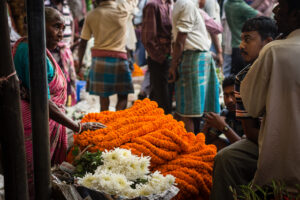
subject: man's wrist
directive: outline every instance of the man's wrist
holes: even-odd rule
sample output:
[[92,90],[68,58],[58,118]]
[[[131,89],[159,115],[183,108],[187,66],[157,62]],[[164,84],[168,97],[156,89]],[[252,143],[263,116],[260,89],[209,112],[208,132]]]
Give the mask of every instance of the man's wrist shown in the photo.
[[226,123],[221,123],[223,124],[219,126],[218,130],[222,132],[227,132],[230,128],[230,126]]

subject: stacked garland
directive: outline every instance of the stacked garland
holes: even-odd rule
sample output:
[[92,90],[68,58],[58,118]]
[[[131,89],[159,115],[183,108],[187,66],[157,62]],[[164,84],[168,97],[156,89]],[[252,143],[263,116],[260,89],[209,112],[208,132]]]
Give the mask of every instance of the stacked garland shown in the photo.
[[[107,111],[99,113],[90,113],[83,118],[81,122],[100,122],[106,125],[107,128],[94,131],[86,131],[78,135],[74,135],[74,144],[83,149],[89,145],[92,145],[88,150],[92,152],[108,150],[118,147],[131,150],[133,154],[147,156],[151,156],[151,171],[160,170],[164,175],[169,174],[175,175],[180,192],[174,199],[208,199],[212,183],[212,176],[213,160],[216,153],[216,148],[212,145],[205,145],[205,138],[203,134],[199,134],[196,136],[192,133],[187,133],[182,122],[178,122],[170,115],[165,115],[162,109],[158,108],[157,103],[146,99],[142,101],[136,101],[132,107],[126,110],[115,112]],[[72,160],[71,152],[68,157]]]

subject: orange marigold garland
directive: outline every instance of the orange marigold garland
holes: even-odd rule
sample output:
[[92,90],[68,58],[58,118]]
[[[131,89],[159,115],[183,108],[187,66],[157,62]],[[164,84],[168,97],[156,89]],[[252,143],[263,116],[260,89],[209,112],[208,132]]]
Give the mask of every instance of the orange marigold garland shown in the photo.
[[[199,134],[195,136],[193,133],[189,133],[185,130],[183,122],[178,122],[170,115],[165,115],[163,110],[158,107],[157,103],[148,99],[144,99],[143,101],[137,100],[131,108],[121,111],[114,112],[106,111],[99,113],[88,113],[82,120],[82,122],[100,122],[105,124],[107,128],[94,131],[86,131],[78,135],[74,135],[74,144],[80,147],[81,150],[90,145],[88,150],[92,152],[99,150],[109,150],[118,147],[127,149],[131,149],[132,153],[138,155],[151,156],[151,171],[159,170],[164,174],[171,174],[175,176],[180,192],[174,199],[208,199],[212,182],[212,172],[214,156],[216,155],[216,150],[215,146],[205,144],[205,138],[204,134]],[[70,152],[68,156],[70,162],[73,158]]]

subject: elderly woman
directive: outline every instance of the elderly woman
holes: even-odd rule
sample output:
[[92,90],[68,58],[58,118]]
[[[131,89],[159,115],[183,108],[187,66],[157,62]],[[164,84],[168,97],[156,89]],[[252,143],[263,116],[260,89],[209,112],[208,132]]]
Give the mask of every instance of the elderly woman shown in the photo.
[[[64,25],[64,21],[62,16],[59,12],[52,8],[45,8],[46,26],[46,39],[47,55],[46,60],[48,84],[49,114],[50,118],[49,122],[50,144],[51,164],[59,164],[66,159],[67,143],[66,127],[67,127],[75,132],[79,132],[90,129],[94,130],[95,129],[104,128],[105,126],[99,123],[77,123],[67,118],[64,112],[64,108],[67,98],[67,84],[63,73],[58,65],[48,50],[54,49],[63,36]],[[29,187],[31,199],[33,198],[33,181],[32,136],[30,108],[29,95],[30,86],[29,83],[29,69],[28,46],[26,37],[17,41],[13,49],[14,61],[17,73],[21,83],[21,94],[22,116],[24,128],[28,174]]]

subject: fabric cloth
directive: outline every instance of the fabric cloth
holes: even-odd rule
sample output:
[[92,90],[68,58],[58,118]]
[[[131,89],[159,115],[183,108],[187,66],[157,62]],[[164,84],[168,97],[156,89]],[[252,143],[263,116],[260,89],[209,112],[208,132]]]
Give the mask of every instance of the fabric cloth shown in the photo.
[[259,154],[258,167],[253,182],[255,184],[262,185],[270,183],[273,179],[282,181],[289,187],[295,187],[300,181],[300,148],[299,144],[300,140],[300,136],[299,132],[300,128],[299,118],[300,114],[300,83],[299,81],[300,73],[298,53],[300,50],[300,29],[297,29],[288,35],[287,39],[273,41],[265,46],[261,51],[258,58],[253,64],[241,84],[241,95],[245,107],[251,117],[258,117],[264,115],[259,134]]
[[241,40],[241,31],[244,24],[247,20],[254,17],[258,15],[258,11],[249,6],[244,0],[228,0],[225,4],[225,8],[226,18],[232,34],[232,48],[239,48],[239,47]]
[[133,22],[134,25],[137,25],[142,24],[143,20],[143,10],[147,3],[147,0],[139,0],[138,6],[138,10],[139,11],[135,12]]
[[[205,0],[204,10],[217,24],[221,24],[221,17],[220,6],[218,0]],[[218,34],[219,42],[222,43],[222,35],[220,34]],[[214,47],[213,43],[212,46],[213,47]],[[214,50],[213,52],[215,52]]]
[[149,0],[144,9],[143,14],[142,32],[141,39],[144,46],[149,56],[154,60],[159,63],[163,63],[168,55],[171,51],[171,32],[172,28],[171,13],[171,3],[169,0],[164,3],[160,0]]
[[89,89],[90,94],[99,95],[101,97],[108,97],[114,94],[128,94],[134,92],[132,83],[131,72],[129,68],[129,64],[127,60],[122,59],[118,58],[106,57],[93,57],[93,59],[89,77],[90,82]]
[[150,72],[148,68],[147,71],[145,73],[143,82],[141,86],[141,92],[144,92],[147,96],[149,95],[151,90],[150,85]]
[[83,19],[84,19],[84,17],[86,13],[86,6],[85,1],[79,0],[68,0],[69,6],[73,16],[79,21]]
[[222,23],[223,28],[222,41],[223,50],[224,54],[230,55],[232,54],[231,37],[231,32],[228,24],[226,18],[225,12],[223,12]]
[[231,64],[232,62],[231,55],[225,54],[224,52],[223,56],[224,58],[223,69],[223,73],[225,77],[226,77],[230,76],[231,72]]
[[200,13],[204,19],[206,28],[209,33],[212,34],[218,34],[223,32],[223,28],[221,24],[217,22],[215,22],[213,18],[208,15],[204,10],[200,9]]
[[[9,31],[10,35],[10,42],[12,46],[20,37],[20,36],[15,30],[12,24],[12,20],[10,14],[9,16],[9,11],[8,14],[8,24],[10,32]],[[8,10],[9,10],[8,4],[7,6]]]
[[45,0],[44,3],[45,6],[48,7],[52,7],[60,11],[64,17],[65,23],[65,28],[63,36],[63,42],[64,42],[70,47],[73,41],[72,42],[73,36],[73,27],[72,29],[73,23],[73,16],[72,16],[70,8],[67,1],[65,0],[62,1],[62,10],[59,10],[57,6],[50,0]]
[[[231,185],[235,190],[240,185],[247,185],[251,181],[254,176],[257,167],[258,151],[258,146],[254,143],[247,139],[243,139],[234,143],[218,152],[215,158],[213,173],[213,183],[210,200],[219,200],[223,199],[229,200],[233,200],[233,193],[228,189]],[[238,190],[238,195],[241,195],[240,191]]]
[[126,46],[126,37],[127,25],[128,19],[133,12],[137,4],[137,0],[127,0],[122,3],[118,3],[113,1],[104,1],[100,3],[98,7],[88,13],[85,20],[81,34],[81,38],[85,40],[89,40],[92,36],[95,38],[94,43],[94,47],[91,49],[113,51],[126,53],[125,44]]
[[68,99],[67,103],[70,107],[71,106],[75,105],[77,102],[76,83],[76,74],[74,62],[73,55],[71,50],[65,42],[60,42],[55,50],[52,50],[51,53],[56,61],[59,65],[65,76],[67,83],[67,91]]
[[209,37],[207,30],[206,32],[205,22],[199,11],[199,7],[194,1],[190,0],[178,0],[174,5],[172,17],[173,23],[173,30],[172,28],[173,36],[173,40],[176,40],[178,32],[188,33],[186,38],[184,50],[192,50],[209,51],[211,45],[211,41]]
[[183,54],[181,63],[179,66],[178,71],[179,77],[175,84],[176,106],[176,111],[180,116],[187,117],[201,117],[204,112],[211,112],[220,113],[219,92],[219,82],[217,76],[214,62],[211,53],[207,52],[193,51],[185,51]]
[[247,63],[246,63],[241,55],[241,52],[239,48],[232,48],[231,61],[231,69],[230,73],[236,75],[246,66],[247,66]]
[[[34,199],[34,187],[33,180],[34,182],[33,171],[33,159],[32,138],[31,115],[30,103],[25,100],[21,100],[22,120],[23,120],[24,130],[25,147],[26,153],[27,169],[28,183],[29,187],[30,199]],[[65,160],[67,149],[67,141],[66,128],[54,121],[55,120],[49,119],[50,150],[51,164],[59,164]],[[63,112],[65,112],[64,108],[67,98],[67,84],[64,76],[60,68],[54,59],[49,51],[47,49],[47,58],[51,63],[54,71],[54,75],[51,81],[48,80],[48,84],[50,92],[51,97],[51,101],[55,103],[59,108]],[[15,58],[19,56],[20,50],[18,47],[21,43],[25,38],[21,38],[15,45],[13,48],[13,54]],[[14,62],[16,68],[23,68],[27,71],[29,69],[25,67],[28,66],[28,59],[21,62]],[[22,84],[26,82],[23,75],[17,71],[18,76]],[[28,49],[26,52],[25,48],[21,48],[25,52],[25,56]]]
[[[20,42],[24,40],[25,39],[19,40],[18,41],[18,45],[13,48],[15,48],[14,61],[16,71],[19,78],[22,83],[22,84],[26,89],[30,89],[29,69],[29,60],[28,43],[26,42]],[[51,82],[54,76],[54,70],[53,66],[50,61],[48,57],[46,59],[47,74],[47,78],[48,84]],[[48,99],[50,99],[50,93],[49,86],[47,87],[48,93]]]
[[171,113],[172,109],[171,104],[172,106],[172,93],[173,91],[170,84],[168,84],[168,72],[170,65],[170,61],[169,59],[165,59],[164,63],[159,63],[154,60],[150,57],[148,57],[148,69],[150,73],[150,99],[157,102],[159,107],[164,109],[165,113],[167,114]]
[[234,90],[236,101],[236,117],[239,118],[247,118],[251,117],[248,113],[244,107],[244,105],[242,99],[240,95],[240,87],[241,83],[245,77],[249,70],[251,66],[252,65],[248,65],[241,71],[237,74],[235,81],[234,87],[235,91]]

